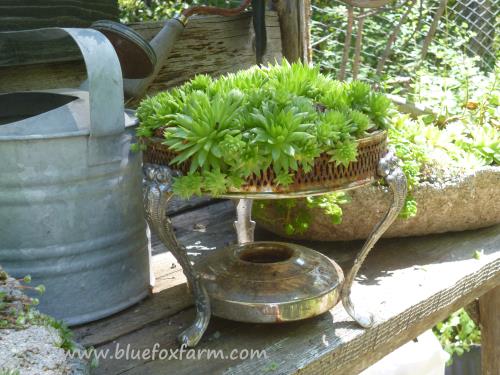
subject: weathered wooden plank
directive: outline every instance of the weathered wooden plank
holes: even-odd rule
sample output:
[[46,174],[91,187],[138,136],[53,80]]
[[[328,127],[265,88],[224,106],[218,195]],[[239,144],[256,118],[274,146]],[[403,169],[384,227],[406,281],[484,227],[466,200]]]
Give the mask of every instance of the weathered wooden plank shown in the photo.
[[[380,338],[380,332],[387,335],[382,342],[375,341],[370,351],[366,350],[362,353],[357,353],[356,358],[351,354],[342,353],[356,352],[357,347],[367,345],[374,337],[362,336],[350,342],[348,346],[341,351],[330,352],[317,360],[313,358],[308,365],[300,369],[300,374],[329,374],[333,363],[344,361],[342,366],[335,366],[337,374],[358,374],[404,344],[430,329],[437,323],[443,320],[460,308],[469,303],[482,293],[500,283],[500,278],[497,276],[487,280],[476,290],[469,290],[445,307],[434,308],[429,304],[419,306],[419,309],[425,311],[429,315],[424,315],[408,324],[408,312],[404,311],[400,319],[393,320],[377,327],[376,340]],[[464,279],[461,283],[432,297],[432,301],[441,298],[446,298],[448,293],[454,293],[459,289],[467,290],[468,281]],[[394,334],[391,330],[398,324],[407,329],[400,329]]]
[[0,31],[33,29],[45,27],[87,27],[93,22],[100,19],[105,19],[118,20],[118,7],[117,0],[102,0],[98,1],[80,0],[46,0],[42,1],[30,0],[0,0]]
[[483,375],[493,375],[500,374],[500,284],[497,287],[484,294],[479,300],[480,317],[481,327],[481,371]]
[[236,236],[233,225],[235,218],[235,211],[233,202],[229,201],[220,201],[215,204],[209,205],[201,209],[187,212],[174,217],[172,219],[173,224],[176,229],[176,233],[181,242],[187,247],[188,251],[195,255],[203,256],[213,249],[225,246],[236,241]]
[[[220,17],[214,16],[193,18],[188,25],[179,43],[175,46],[156,79],[148,90],[149,94],[181,84],[196,74],[203,73],[215,76],[229,72],[234,72],[238,70],[248,68],[255,64],[254,35],[251,14],[246,13],[235,17]],[[266,26],[268,38],[268,47],[264,58],[265,62],[281,59],[281,36],[277,14],[269,11],[266,15]],[[131,25],[146,38],[150,39],[159,30],[160,24],[156,23],[151,24]]]
[[[0,34],[0,49],[2,53],[0,57],[0,66],[4,67],[11,66],[50,63],[65,61],[78,61],[82,59],[80,52],[70,37],[63,38],[55,38],[53,31],[33,31],[29,33],[25,32],[21,33]],[[249,29],[247,23],[248,17],[242,18],[240,16],[234,19],[225,17],[220,22],[230,23],[228,28],[214,27],[214,20],[210,17],[192,18],[193,26],[188,26],[185,34],[180,42],[185,39],[206,39],[203,35],[204,31],[212,33],[211,38],[232,40],[249,36]],[[129,25],[149,41],[162,29],[163,22],[148,22],[146,23],[136,23]],[[280,37],[276,32],[275,24],[271,21],[269,32],[273,31],[272,36],[274,40]],[[50,20],[41,21],[47,23],[42,27],[54,27]],[[80,26],[85,23],[82,19],[75,27]],[[15,22],[28,22],[30,21],[21,19]],[[181,43],[176,52],[184,48]],[[70,15],[64,11],[65,17]],[[99,18],[93,17],[94,21]],[[19,45],[14,44],[19,41]],[[218,19],[220,17],[212,17]]]
[[77,341],[86,346],[95,346],[109,342],[121,336],[137,330],[150,323],[176,313],[192,305],[192,298],[188,290],[186,283],[186,279],[182,272],[182,270],[173,256],[168,252],[164,252],[153,257],[153,271],[156,277],[156,282],[152,296],[124,311],[111,317],[78,327],[74,328],[75,337]]
[[105,19],[118,20],[118,5],[116,0],[91,1],[73,0],[51,0],[42,2],[30,0],[0,0],[0,32],[9,31],[25,31],[21,33],[0,33],[0,67],[60,62],[65,61],[78,61],[83,58],[73,40],[63,32],[57,33],[53,31],[41,30],[31,31],[31,29],[62,27],[87,27],[97,20]]
[[185,211],[190,210],[204,206],[209,204],[214,201],[211,198],[203,196],[204,197],[194,197],[190,199],[182,199],[177,197],[173,197],[169,203],[167,212],[171,216],[178,214]]
[[165,249],[166,250],[153,256],[152,266],[152,270],[155,276],[155,284],[153,290],[153,294],[157,294],[174,286],[186,283],[186,278],[183,273],[181,268],[173,255]]
[[301,37],[301,47],[302,59],[304,62],[311,63],[313,62],[312,57],[311,31],[312,7],[311,0],[304,0],[303,6],[300,10]]
[[[245,13],[239,16],[233,17],[207,16],[203,17],[193,17],[188,24],[184,33],[167,60],[162,63],[163,67],[158,76],[149,89],[149,94],[175,86],[188,80],[197,74],[202,73],[217,75],[250,67],[255,64],[254,41],[251,13]],[[31,58],[37,61],[46,61],[48,56],[58,63],[47,63],[31,65],[24,67],[5,66],[0,68],[0,92],[5,92],[27,90],[38,90],[65,87],[78,87],[86,75],[85,68],[81,62],[63,64],[61,61],[80,59],[80,54],[63,51],[59,51],[54,47],[50,53],[46,49],[38,53],[34,51]],[[273,12],[267,12],[266,19],[268,38],[268,46],[264,61],[274,62],[281,59],[281,36],[277,14]],[[130,25],[149,41],[161,28],[162,22],[150,22]],[[2,56],[0,60],[6,65],[8,61],[19,58],[14,56]],[[29,58],[23,55],[24,60]]]
[[[244,324],[217,318],[212,319],[205,338],[197,348],[201,352],[209,349],[220,351],[227,357],[233,351],[258,350],[266,356],[258,360],[226,359],[197,360],[187,359],[185,354],[183,360],[153,361],[130,360],[126,361],[103,361],[94,374],[160,375],[164,373],[184,375],[199,374],[229,374],[236,375],[259,374],[325,374],[354,375],[428,329],[467,302],[472,296],[463,296],[444,309],[435,311],[413,325],[411,330],[400,329],[398,334],[377,345],[377,338],[371,337],[369,342],[360,333],[361,329],[352,323],[340,305],[336,307],[328,313],[318,317],[304,321],[271,326],[262,324]],[[118,348],[124,348],[128,346],[133,350],[152,349],[156,343],[162,349],[177,349],[176,335],[183,329],[190,324],[194,316],[194,309],[189,309],[167,319],[161,320],[142,330],[120,338],[116,341],[99,348],[113,352]],[[365,354],[359,354],[360,348],[365,348]],[[400,321],[403,327],[407,327],[404,321]],[[379,330],[386,328],[385,324],[380,326]],[[484,287],[491,286],[492,281]]]
[[[179,240],[186,246],[196,252],[196,246],[200,234],[204,234],[204,246],[200,247],[201,250],[207,250],[217,247],[224,246],[235,241],[235,237],[232,223],[234,219],[234,204],[228,201],[209,200],[205,198],[198,198],[192,201],[178,201],[178,206],[170,206],[169,212],[174,212],[171,216]],[[153,254],[161,253],[167,251],[154,233],[151,238],[151,242],[153,249]],[[213,220],[214,217],[222,220]],[[197,208],[191,211],[190,208]]]
[[[38,0],[1,0],[0,5],[5,6],[17,6],[21,5],[30,6],[35,6],[33,7],[48,5],[64,5],[81,6],[83,2],[82,0],[44,0],[43,3]],[[98,8],[100,7],[108,9],[113,9],[114,12],[118,12],[118,6],[116,0],[85,0],[85,4],[92,8]]]
[[[480,230],[415,238],[383,240],[374,250],[353,289],[354,297],[360,308],[369,308],[377,318],[377,325],[367,330],[360,329],[339,305],[328,313],[314,319],[284,325],[266,325],[242,324],[214,318],[208,332],[198,349],[227,349],[241,348],[266,350],[267,359],[239,360],[154,361],[146,360],[118,361],[103,361],[99,374],[152,374],[169,373],[182,374],[205,373],[217,374],[225,372],[234,374],[262,373],[269,371],[274,374],[289,374],[297,372],[316,374],[324,373],[355,374],[430,327],[453,311],[466,304],[500,283],[500,225]],[[229,201],[177,216],[177,231],[185,244],[197,244],[200,253],[207,253],[207,248],[222,245],[235,239],[231,226],[234,212]],[[156,342],[164,349],[176,348],[175,336],[191,322],[194,312],[190,309],[150,324],[102,347],[113,350],[118,342],[122,347],[128,343],[133,348],[152,348]],[[305,244],[322,251],[339,262],[346,269],[360,246],[359,242],[349,243],[323,243]],[[210,224],[201,232],[194,230],[196,222]],[[474,250],[482,250],[484,255],[479,259],[473,259]],[[258,233],[258,239],[270,239],[269,234]]]
[[[404,343],[418,335],[460,307],[468,303],[500,282],[500,225],[483,230],[407,239],[397,239],[382,241],[371,254],[358,283],[354,288],[354,298],[361,308],[369,308],[375,315],[378,323],[373,327],[364,331],[346,324],[346,319],[333,319],[332,327],[312,330],[295,341],[295,333],[289,343],[282,343],[282,348],[275,351],[274,359],[284,362],[276,374],[288,374],[300,369],[302,374],[356,374]],[[243,374],[245,370],[262,368],[264,361],[247,361],[230,373]],[[306,342],[312,343],[299,362],[289,363],[285,361],[299,355]],[[485,257],[478,261],[472,257],[476,249],[484,249]],[[323,344],[323,334],[330,345]],[[334,248],[327,255],[337,254]]]
[[[81,54],[73,39],[63,31],[51,28],[42,30],[32,30],[0,33],[0,67],[23,67],[27,65],[36,68],[40,65],[31,66],[33,64],[49,63],[53,64],[55,63],[78,60],[74,63],[76,64],[82,59]],[[55,74],[57,79],[57,71],[53,71]]]
[[[86,79],[86,72],[84,62],[62,62],[47,65],[43,64],[25,66],[0,68],[0,93],[5,92],[13,92],[50,89],[59,88],[71,88],[78,87],[82,81]],[[58,73],[63,72],[63,74]]]
[[[153,251],[153,270],[156,281],[152,296],[119,314],[74,329],[76,339],[83,345],[90,346],[97,346],[111,341],[119,337],[138,330],[154,322],[174,314],[192,305],[193,301],[186,284],[186,280],[181,268],[175,259],[153,234],[151,240]],[[228,242],[235,242],[236,237],[232,228],[232,222],[234,218],[233,204],[228,201],[220,201],[209,207],[205,207],[201,210],[187,212],[173,217],[172,221],[177,230],[179,240],[189,248],[191,254],[195,260],[212,248],[226,246]],[[203,247],[198,242],[200,235],[205,239]],[[222,221],[214,221],[213,217],[220,217]]]
[[10,20],[17,20],[21,22],[25,21],[24,25],[32,26],[29,28],[38,28],[45,23],[51,22],[52,26],[75,26],[72,24],[68,25],[64,20],[73,19],[80,24],[85,24],[88,26],[92,22],[99,19],[105,19],[111,17],[116,19],[117,14],[116,9],[111,8],[105,8],[97,9],[85,6],[86,7],[68,5],[46,5],[32,6],[10,5],[8,6],[0,5],[0,10],[2,14],[2,21],[8,25],[2,24],[3,31],[16,29],[19,30],[25,30],[14,24],[7,29]]

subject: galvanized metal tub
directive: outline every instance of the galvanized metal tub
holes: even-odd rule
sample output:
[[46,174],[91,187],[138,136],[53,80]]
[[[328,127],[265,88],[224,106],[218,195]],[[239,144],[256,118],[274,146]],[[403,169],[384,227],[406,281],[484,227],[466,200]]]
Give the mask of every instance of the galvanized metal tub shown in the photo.
[[150,284],[148,247],[142,200],[141,155],[130,151],[133,135],[125,130],[121,70],[115,53],[109,42],[98,31],[79,29],[66,30],[78,43],[87,64],[89,91],[69,90],[0,94],[0,263],[12,276],[21,277],[30,273],[34,284],[44,284],[47,292],[40,299],[40,310],[72,325],[84,323],[104,317],[130,306],[148,294]]

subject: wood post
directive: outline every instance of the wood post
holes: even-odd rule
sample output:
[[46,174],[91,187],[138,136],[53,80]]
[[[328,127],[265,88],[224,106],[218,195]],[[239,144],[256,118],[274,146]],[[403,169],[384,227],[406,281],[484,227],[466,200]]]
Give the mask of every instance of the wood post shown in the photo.
[[312,11],[311,0],[304,0],[302,5],[300,9],[301,11],[301,34],[302,36],[301,41],[302,49],[302,57],[303,61],[308,63],[312,63],[312,56],[311,33],[311,27]]
[[311,4],[311,0],[272,0],[272,6],[278,13],[281,32],[283,56],[290,62],[299,60],[307,63],[311,62],[312,57],[310,41],[310,30]]
[[479,298],[479,304],[481,327],[481,359],[482,375],[496,375],[500,374],[500,284]]
[[347,64],[348,62],[351,43],[353,25],[354,21],[354,9],[351,5],[347,5],[347,27],[344,41],[344,45],[342,58],[341,63],[337,77],[338,80],[342,81],[345,79]]
[[364,8],[361,8],[359,11],[357,26],[355,45],[354,62],[353,61],[352,75],[354,80],[356,80],[360,69],[361,55],[362,42],[365,17],[364,12]]

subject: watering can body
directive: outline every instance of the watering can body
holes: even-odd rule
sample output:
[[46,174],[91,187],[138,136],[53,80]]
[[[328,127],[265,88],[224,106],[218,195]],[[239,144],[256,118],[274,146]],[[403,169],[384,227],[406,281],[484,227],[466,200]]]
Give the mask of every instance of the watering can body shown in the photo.
[[40,299],[39,310],[72,325],[79,324],[102,318],[125,308],[145,297],[150,290],[149,254],[142,200],[141,154],[129,151],[134,140],[132,132],[126,129],[126,117],[123,107],[123,91],[120,65],[113,47],[100,32],[89,29],[54,29],[56,33],[68,33],[78,44],[86,63],[88,75],[87,90],[60,89],[41,92],[23,92],[0,94],[0,261],[6,271],[16,277],[32,276],[33,285],[43,284],[47,292]]

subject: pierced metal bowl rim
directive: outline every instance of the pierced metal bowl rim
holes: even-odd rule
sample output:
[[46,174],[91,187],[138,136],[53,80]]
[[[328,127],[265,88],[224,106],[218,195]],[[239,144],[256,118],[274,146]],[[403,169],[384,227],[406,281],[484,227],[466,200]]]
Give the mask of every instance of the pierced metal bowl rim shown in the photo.
[[[363,178],[356,179],[337,186],[316,186],[307,184],[302,188],[297,188],[284,191],[275,191],[270,188],[267,191],[266,188],[260,188],[260,190],[231,189],[226,192],[216,196],[206,192],[202,192],[201,196],[206,196],[227,199],[276,199],[299,198],[321,195],[336,191],[345,191],[350,190],[373,183],[376,179],[376,175]],[[356,140],[358,147],[362,145],[378,142],[384,142],[388,139],[388,134],[387,130],[378,130],[367,136]],[[156,137],[144,137],[145,143],[163,144],[164,138]],[[169,168],[182,175],[182,172],[174,165],[168,164]]]

